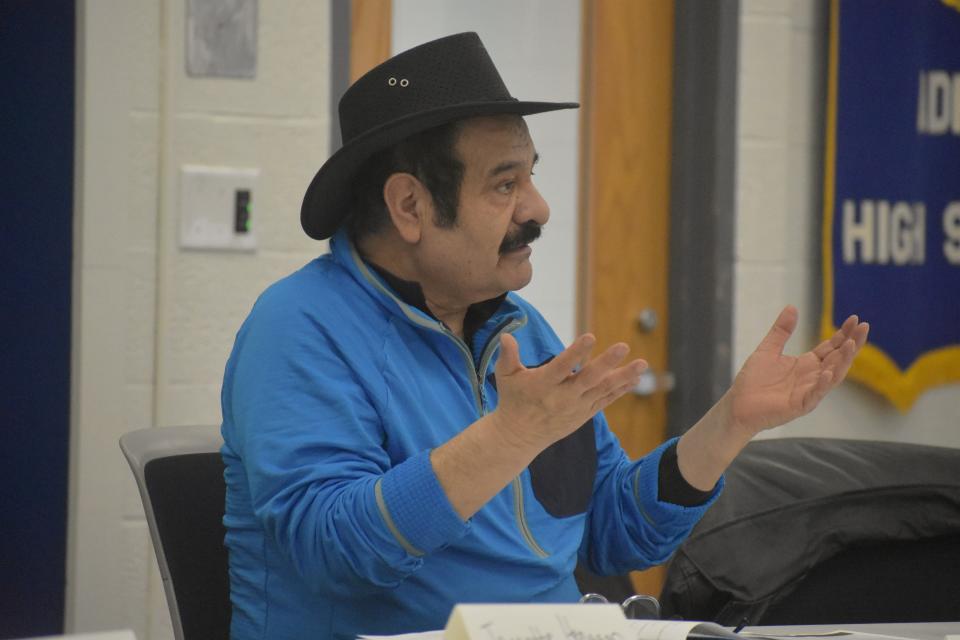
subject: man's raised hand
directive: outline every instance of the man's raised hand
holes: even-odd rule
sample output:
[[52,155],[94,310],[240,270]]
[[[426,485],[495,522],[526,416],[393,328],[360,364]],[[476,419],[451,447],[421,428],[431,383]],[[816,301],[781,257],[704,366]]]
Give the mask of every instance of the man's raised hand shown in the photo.
[[730,389],[710,411],[681,437],[677,446],[677,460],[682,476],[695,488],[705,491],[711,490],[725,470],[748,442],[760,431],[786,423],[813,410],[831,389],[843,380],[856,354],[866,341],[869,327],[855,316],[848,318],[836,334],[807,353],[795,357],[783,354],[786,342],[796,328],[798,312],[793,306],[787,306],[781,312],[766,336],[744,364]]
[[832,388],[836,387],[844,378],[855,356],[866,342],[870,326],[851,315],[833,336],[808,352],[796,357],[784,355],[784,346],[796,327],[798,313],[795,307],[787,306],[780,314],[767,335],[747,360],[738,374],[729,392],[731,415],[734,424],[752,434],[786,423],[813,410]]
[[648,364],[642,360],[635,360],[618,367],[630,350],[625,343],[617,343],[590,360],[590,354],[596,340],[590,333],[580,336],[566,349],[541,367],[527,368],[521,363],[517,341],[510,334],[502,334],[500,344],[501,352],[495,369],[499,398],[498,407],[494,413],[505,436],[544,448],[574,431],[594,415],[635,386]]

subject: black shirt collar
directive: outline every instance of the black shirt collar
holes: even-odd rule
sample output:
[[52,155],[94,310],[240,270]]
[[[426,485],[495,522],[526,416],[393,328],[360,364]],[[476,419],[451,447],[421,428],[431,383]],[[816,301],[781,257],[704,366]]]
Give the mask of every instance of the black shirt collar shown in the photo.
[[[396,276],[380,266],[366,259],[367,264],[378,273],[396,293],[402,301],[422,311],[435,320],[440,321],[431,311],[428,307],[421,286],[417,282],[405,280]],[[471,345],[476,332],[492,317],[505,299],[507,294],[505,293],[499,296],[474,304],[469,307],[464,320],[463,333],[466,344]]]

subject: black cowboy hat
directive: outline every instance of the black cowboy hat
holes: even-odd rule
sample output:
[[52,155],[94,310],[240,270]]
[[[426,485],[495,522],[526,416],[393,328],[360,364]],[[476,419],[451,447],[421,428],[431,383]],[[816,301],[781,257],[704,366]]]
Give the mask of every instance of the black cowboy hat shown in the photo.
[[347,90],[338,104],[343,146],[328,159],[315,175],[305,194],[301,210],[301,225],[310,237],[320,240],[331,237],[349,213],[351,194],[350,184],[360,166],[374,154],[412,135],[454,120],[487,115],[510,114],[523,115],[578,107],[578,103],[524,102],[511,96],[477,34],[469,31],[426,43],[394,56],[366,73]]

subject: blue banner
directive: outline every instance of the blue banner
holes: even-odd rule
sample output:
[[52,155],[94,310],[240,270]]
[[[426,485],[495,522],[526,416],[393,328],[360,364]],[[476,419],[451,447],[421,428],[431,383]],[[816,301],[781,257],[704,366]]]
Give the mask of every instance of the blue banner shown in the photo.
[[871,323],[870,342],[855,362],[850,375],[878,391],[904,412],[930,386],[960,380],[960,0],[833,0],[831,16],[831,42],[824,201],[823,252],[824,296],[822,334],[830,336],[849,314],[856,314]]

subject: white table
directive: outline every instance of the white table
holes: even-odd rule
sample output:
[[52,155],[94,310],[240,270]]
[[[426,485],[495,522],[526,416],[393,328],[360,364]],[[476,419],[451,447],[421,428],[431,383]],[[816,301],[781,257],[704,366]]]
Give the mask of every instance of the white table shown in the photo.
[[[955,622],[895,623],[861,624],[844,624],[769,626],[746,627],[743,631],[759,634],[766,634],[774,636],[782,634],[789,635],[804,633],[816,634],[839,630],[845,630],[866,633],[910,638],[916,640],[945,640],[945,636],[957,636],[956,640],[960,640],[960,621]],[[823,640],[842,640],[843,635],[836,638]],[[797,640],[804,640],[803,637],[797,636]],[[960,609],[957,616],[960,617]]]

